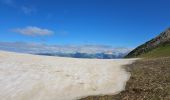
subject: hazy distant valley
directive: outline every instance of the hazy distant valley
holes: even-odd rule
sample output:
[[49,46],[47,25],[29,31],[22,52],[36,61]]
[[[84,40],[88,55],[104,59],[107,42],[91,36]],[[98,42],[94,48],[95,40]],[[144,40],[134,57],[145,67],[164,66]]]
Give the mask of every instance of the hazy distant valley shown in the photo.
[[90,58],[105,59],[109,59],[122,58],[129,53],[132,49],[126,48],[114,48],[110,46],[100,45],[62,45],[55,45],[37,44],[33,43],[17,42],[0,42],[0,50],[10,51],[14,52],[27,53],[39,55],[54,56],[66,57],[81,58]]
[[168,13],[170,10],[170,0],[0,0],[0,24],[0,100],[170,100],[170,13]]

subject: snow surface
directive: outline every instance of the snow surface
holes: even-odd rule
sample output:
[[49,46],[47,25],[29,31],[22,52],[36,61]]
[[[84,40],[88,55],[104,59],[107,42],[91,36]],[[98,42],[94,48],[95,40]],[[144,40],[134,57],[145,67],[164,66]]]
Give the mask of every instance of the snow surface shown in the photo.
[[98,95],[115,94],[123,90],[127,81],[131,75],[123,69],[122,66],[128,64],[132,63],[136,59],[110,59],[106,60],[102,59],[78,59],[74,58],[56,57],[43,56],[26,54],[13,53],[9,52],[0,51],[0,98],[3,100],[75,100],[87,96],[94,95]]

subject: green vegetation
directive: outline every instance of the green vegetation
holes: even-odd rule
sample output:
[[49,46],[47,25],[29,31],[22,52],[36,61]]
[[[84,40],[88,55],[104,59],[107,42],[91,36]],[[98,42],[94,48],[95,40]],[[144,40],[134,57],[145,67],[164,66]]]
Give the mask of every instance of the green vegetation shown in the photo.
[[167,29],[167,30],[161,33],[156,37],[150,40],[139,46],[133,50],[127,55],[126,54],[125,58],[140,57],[150,58],[165,57],[169,57],[170,55],[170,28]]
[[131,76],[126,85],[125,90],[120,93],[116,95],[95,96],[91,96],[81,99],[82,100],[170,100],[170,27],[167,31],[163,32],[158,36],[143,44],[139,46],[129,53],[125,58],[130,58],[135,57],[144,58],[137,61],[136,62],[125,67],[131,74]]
[[164,57],[169,57],[170,55],[170,44],[166,44],[168,45],[162,45],[146,53],[139,56],[137,57],[151,58]]

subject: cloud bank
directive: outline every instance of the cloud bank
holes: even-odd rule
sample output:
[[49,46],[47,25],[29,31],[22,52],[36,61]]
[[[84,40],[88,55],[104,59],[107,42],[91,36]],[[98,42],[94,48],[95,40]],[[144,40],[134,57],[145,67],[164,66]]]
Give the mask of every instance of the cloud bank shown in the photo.
[[110,46],[100,45],[50,45],[38,43],[34,43],[20,42],[0,42],[0,50],[10,51],[15,52],[24,53],[39,54],[43,55],[58,56],[67,57],[84,58],[110,58],[108,59],[115,58],[120,58],[124,56],[132,50],[131,48],[115,48]]
[[53,34],[54,32],[48,29],[41,28],[33,26],[28,26],[24,28],[18,28],[11,30],[14,32],[16,32],[24,35],[33,36],[44,36]]

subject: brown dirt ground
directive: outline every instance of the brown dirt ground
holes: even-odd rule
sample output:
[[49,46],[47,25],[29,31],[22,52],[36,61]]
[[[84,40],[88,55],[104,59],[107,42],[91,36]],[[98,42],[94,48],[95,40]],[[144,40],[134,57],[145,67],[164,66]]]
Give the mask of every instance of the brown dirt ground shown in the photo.
[[95,96],[90,96],[79,100],[170,100],[170,57],[165,57],[167,58],[161,58],[147,59],[147,58],[139,60],[132,64],[125,67],[131,74],[131,76],[128,82],[127,82],[125,90],[120,93],[116,95]]

